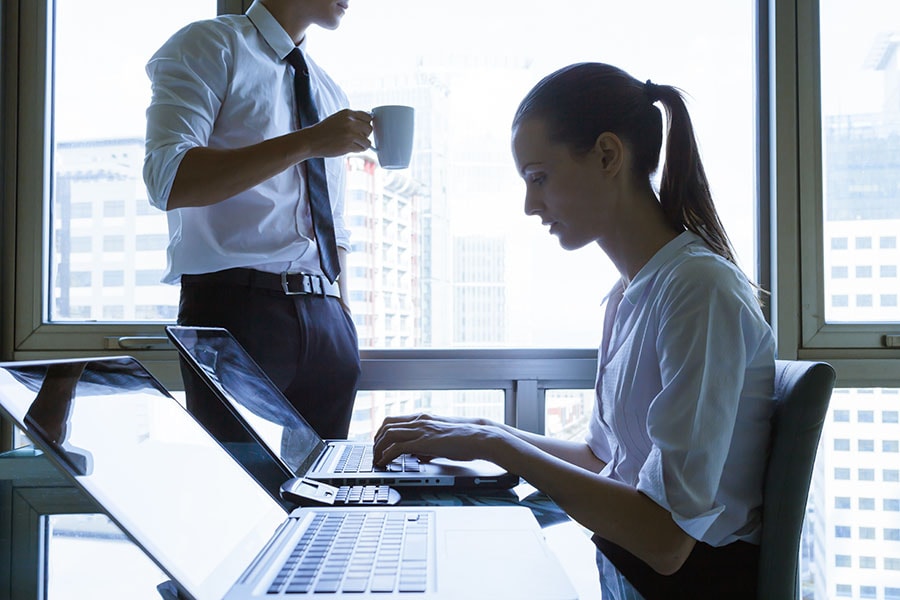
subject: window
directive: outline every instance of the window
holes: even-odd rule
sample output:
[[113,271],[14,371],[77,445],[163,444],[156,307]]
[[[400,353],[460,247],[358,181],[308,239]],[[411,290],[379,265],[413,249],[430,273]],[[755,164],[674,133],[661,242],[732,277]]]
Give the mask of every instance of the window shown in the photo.
[[874,423],[874,412],[870,410],[860,410],[857,414],[857,421],[860,423]]
[[858,451],[863,452],[870,452],[874,451],[874,440],[858,440]]
[[851,538],[851,530],[849,526],[845,526],[837,525],[835,528],[835,538]]
[[884,570],[900,571],[900,558],[893,557],[889,557],[884,559]]
[[852,567],[851,557],[848,555],[835,555],[835,567]]
[[836,595],[839,597],[852,597],[852,586],[848,584],[836,584]]
[[875,527],[859,527],[859,539],[875,539]]
[[836,467],[834,470],[834,479],[839,480],[850,480],[850,469],[842,467]]
[[876,569],[876,562],[875,557],[865,556],[861,556],[859,559],[860,568],[869,569]]
[[900,588],[894,587],[885,587],[884,591],[885,593],[885,600],[900,600]]
[[858,470],[858,479],[861,481],[874,481],[875,477],[875,470],[870,468],[862,468]]
[[856,278],[872,278],[872,267],[868,265],[864,266],[857,266],[855,270],[855,274]]
[[894,469],[883,469],[883,481],[888,482],[896,482],[900,481],[900,470]]
[[858,502],[858,506],[860,510],[874,510],[875,506],[875,498],[859,498]]
[[851,506],[851,499],[848,497],[835,497],[835,505],[834,505],[836,509],[849,509]]
[[894,424],[898,423],[898,415],[900,415],[897,410],[893,410],[887,411],[882,411],[882,423],[894,423]]
[[850,439],[834,439],[834,451],[849,451],[850,447]]
[[900,443],[898,440],[882,440],[882,451],[886,453],[898,453],[898,446]]
[[[850,418],[849,410],[841,410],[835,409],[833,412],[833,418],[834,422],[849,422]],[[849,446],[849,440],[848,443]]]
[[873,598],[877,598],[877,590],[876,586],[862,585],[864,586],[860,586],[860,598],[866,599]]
[[[529,0],[510,6],[438,0],[373,0],[353,4],[338,31],[310,30],[310,51],[345,89],[353,106],[367,109],[379,103],[406,103],[417,107],[416,149],[410,170],[394,174],[400,183],[416,181],[418,192],[389,198],[399,224],[386,231],[367,209],[383,209],[384,188],[367,195],[348,189],[348,217],[358,252],[350,253],[350,271],[363,267],[369,256],[380,256],[410,271],[397,280],[395,328],[406,322],[410,334],[379,330],[364,337],[364,348],[387,348],[389,337],[406,348],[466,348],[475,343],[456,315],[486,316],[501,310],[503,319],[489,319],[478,343],[490,346],[595,348],[602,328],[597,304],[618,274],[595,246],[576,253],[564,252],[540,224],[522,213],[522,183],[511,165],[508,124],[520,99],[539,78],[560,66],[588,58],[618,63],[640,78],[675,84],[687,91],[696,132],[722,217],[745,271],[756,281],[756,120],[753,1],[691,0],[690,10],[658,0],[652,6],[659,18],[647,23],[647,6],[605,5],[575,0],[548,3]],[[49,91],[38,76],[21,95],[30,102],[29,140],[18,162],[34,166],[29,197],[47,198],[52,230],[46,256],[36,256],[28,273],[41,274],[43,264],[50,266],[42,295],[19,306],[47,306],[25,325],[31,348],[58,348],[56,336],[65,334],[75,347],[99,350],[119,334],[154,331],[162,335],[161,326],[84,324],[83,332],[53,327],[58,320],[73,323],[72,306],[52,299],[69,297],[67,273],[79,253],[97,252],[103,236],[124,234],[121,264],[126,273],[124,293],[116,292],[127,322],[142,314],[175,314],[178,288],[164,285],[149,299],[139,301],[133,271],[165,269],[166,216],[148,208],[140,172],[143,155],[144,114],[150,93],[143,66],[154,50],[182,24],[210,16],[220,4],[238,12],[249,3],[236,0],[160,0],[141,20],[140,32],[97,28],[89,19],[99,12],[115,23],[135,18],[129,4],[107,0],[43,0],[33,3],[50,6],[49,40],[36,40],[38,51],[20,72],[49,72]],[[491,255],[476,264],[497,266],[492,280],[478,285],[503,285],[502,301],[484,294],[460,295],[452,269],[459,261]],[[349,299],[362,323],[393,284],[374,269],[358,282]],[[384,231],[397,238],[403,230],[415,245],[388,254],[367,234]],[[397,29],[411,39],[370,45],[363,60],[353,41]],[[681,44],[686,34],[699,43],[686,46],[679,61],[659,61],[660,52]],[[569,310],[559,312],[544,289],[568,289]],[[65,216],[77,205],[93,214],[92,228]],[[656,41],[625,52],[637,28]],[[711,30],[689,16],[698,12],[727,25]],[[116,76],[84,75],[84,64],[101,64]],[[479,237],[491,242],[479,248],[457,243]],[[91,105],[82,108],[84,89],[91,89]],[[465,5],[482,16],[474,22],[466,16]],[[450,32],[469,31],[464,45]],[[109,303],[100,290],[89,302],[102,303]],[[127,52],[109,54],[109,47],[128,48]],[[35,10],[26,17],[38,20],[44,13]],[[376,180],[361,170],[359,181]],[[51,171],[45,183],[41,175],[44,165]],[[45,232],[33,230],[31,239],[40,239]],[[497,30],[499,19],[511,24]],[[538,30],[543,43],[533,44]]]
[[892,498],[885,498],[883,501],[883,510],[893,512],[900,511],[900,499]]
[[900,541],[900,529],[896,528],[885,528],[883,531],[883,539],[887,541]]

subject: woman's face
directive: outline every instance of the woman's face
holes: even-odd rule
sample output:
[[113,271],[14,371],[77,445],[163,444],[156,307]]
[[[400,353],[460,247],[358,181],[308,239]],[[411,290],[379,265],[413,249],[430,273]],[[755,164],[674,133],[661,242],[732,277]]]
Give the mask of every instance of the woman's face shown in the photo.
[[549,141],[544,121],[537,119],[527,119],[514,128],[512,134],[512,151],[517,170],[525,182],[526,188],[524,209],[527,215],[540,216],[542,224],[549,226],[549,232],[558,237],[560,245],[567,250],[578,249],[602,237],[605,229],[611,226],[608,210],[604,208],[604,190],[608,189],[607,179],[600,165],[600,157],[594,151],[583,157],[575,157],[565,145]]

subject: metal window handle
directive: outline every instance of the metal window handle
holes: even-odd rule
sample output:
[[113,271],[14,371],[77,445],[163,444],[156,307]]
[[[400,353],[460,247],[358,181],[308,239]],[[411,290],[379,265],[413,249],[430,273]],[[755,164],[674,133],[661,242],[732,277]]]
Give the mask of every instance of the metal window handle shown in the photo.
[[166,336],[124,336],[120,337],[106,337],[106,349],[145,350],[158,350],[171,349],[172,345]]

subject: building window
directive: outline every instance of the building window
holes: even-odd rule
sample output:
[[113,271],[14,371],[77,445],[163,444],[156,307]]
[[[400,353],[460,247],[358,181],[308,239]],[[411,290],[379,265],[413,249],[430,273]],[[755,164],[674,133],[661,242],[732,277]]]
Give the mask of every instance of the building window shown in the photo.
[[858,451],[863,452],[873,452],[874,450],[875,444],[874,440],[868,440],[862,439],[864,440],[858,440]]
[[837,480],[850,480],[850,468],[836,467],[834,470],[834,478]]
[[876,561],[875,557],[867,556],[860,556],[859,559],[859,564],[860,568],[869,569],[876,569]]
[[833,237],[831,240],[831,250],[844,250],[848,248],[848,238],[844,237]]
[[900,470],[894,469],[883,469],[883,481],[888,482],[896,482],[900,481]]
[[860,598],[865,599],[870,599],[877,598],[877,588],[874,586],[870,586],[864,585],[860,587]]
[[867,265],[864,266],[857,266],[855,269],[855,274],[856,278],[872,278],[872,267]]
[[835,409],[833,412],[833,422],[850,422],[850,414],[849,410],[841,410]]
[[898,423],[898,411],[892,410],[887,411],[882,411],[882,423]]
[[111,271],[103,271],[103,281],[104,287],[122,287],[124,284],[124,271],[120,270],[115,270]]
[[858,504],[859,510],[875,510],[875,498],[858,498]]
[[832,306],[835,307],[849,307],[849,296],[845,294],[836,294],[831,296]]
[[860,294],[855,296],[855,302],[857,307],[873,307],[873,298],[871,294]]
[[92,273],[89,271],[75,271],[70,273],[70,286],[74,288],[77,287],[91,287]]
[[849,526],[845,526],[837,525],[835,528],[835,538],[851,538],[851,529]]
[[897,238],[894,236],[883,236],[879,238],[879,248],[884,249],[895,249],[897,246]]
[[839,555],[841,554],[835,556],[835,567],[851,567],[851,556],[847,555]]
[[855,249],[859,250],[862,249],[872,249],[872,237],[855,237]]
[[883,510],[893,512],[900,511],[900,499],[888,498],[883,499]]
[[884,558],[884,570],[900,571],[900,558]]
[[880,294],[880,305],[883,307],[896,307],[898,303],[898,298],[896,294]]
[[880,277],[885,278],[896,278],[898,270],[896,265],[881,265],[879,271]]
[[900,448],[900,441],[896,440],[882,440],[882,451],[886,453],[897,453]]
[[834,441],[834,451],[850,451],[850,440],[843,438],[836,438]]
[[841,597],[852,597],[852,586],[848,584],[836,584],[836,596]]
[[831,275],[833,279],[843,279],[848,277],[848,266],[832,266],[831,271]]
[[862,468],[858,470],[858,480],[863,481],[875,481],[875,470],[871,468]]
[[874,423],[874,411],[868,410],[860,410],[857,414],[858,416],[857,421],[861,423]]
[[851,506],[851,501],[850,497],[835,497],[835,509],[849,509]]
[[900,541],[900,528],[883,528],[883,539],[886,541]]
[[900,588],[890,587],[885,587],[884,591],[886,596],[884,596],[885,600],[900,600]]
[[859,539],[870,539],[874,540],[876,535],[875,527],[859,527]]

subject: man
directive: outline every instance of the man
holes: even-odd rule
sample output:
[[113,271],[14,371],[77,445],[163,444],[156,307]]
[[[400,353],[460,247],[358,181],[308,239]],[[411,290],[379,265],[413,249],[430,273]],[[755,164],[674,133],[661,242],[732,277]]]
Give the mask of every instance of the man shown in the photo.
[[[360,369],[356,331],[349,312],[345,258],[350,238],[343,219],[345,172],[343,155],[370,148],[371,115],[350,109],[344,91],[306,54],[306,30],[313,25],[334,30],[348,8],[348,0],[256,0],[245,15],[228,15],[188,25],[167,41],[146,65],[152,85],[152,101],[148,109],[144,177],[151,203],[167,212],[169,228],[168,265],[163,282],[181,284],[178,324],[227,327],[323,438],[346,438]],[[183,363],[188,409],[220,439],[240,441],[245,433]],[[333,220],[333,235],[315,231],[319,225]],[[303,122],[304,109],[318,115],[319,123]],[[323,217],[316,204],[324,197],[331,214]],[[295,75],[306,77],[307,99],[296,81]]]

